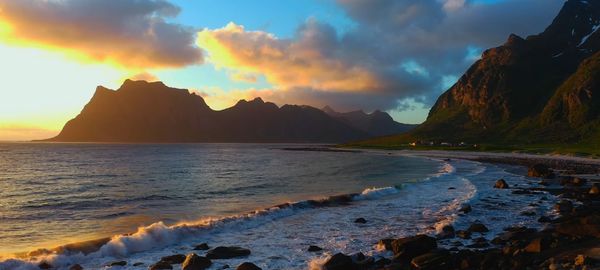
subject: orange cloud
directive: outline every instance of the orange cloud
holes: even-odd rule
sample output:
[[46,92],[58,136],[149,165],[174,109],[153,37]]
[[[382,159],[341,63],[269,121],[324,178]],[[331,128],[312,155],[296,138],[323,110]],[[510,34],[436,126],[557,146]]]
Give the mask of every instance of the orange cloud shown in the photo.
[[230,69],[243,74],[263,74],[268,82],[282,89],[301,88],[309,88],[324,91],[346,92],[351,91],[376,91],[384,87],[377,75],[359,64],[350,62],[343,58],[339,58],[326,49],[330,46],[336,46],[337,40],[331,40],[326,36],[322,35],[322,25],[310,20],[299,34],[297,40],[280,39],[269,33],[261,31],[246,31],[243,26],[230,22],[226,27],[214,30],[205,29],[198,33],[197,44],[208,52],[209,61],[218,67]]
[[179,67],[203,62],[202,51],[194,45],[195,35],[194,30],[167,21],[167,18],[177,16],[179,9],[164,0],[122,0],[116,1],[94,0],[72,0],[50,1],[26,0],[2,0],[0,4],[0,41],[6,43],[60,51],[75,58],[88,61],[109,63],[128,68],[152,68]]

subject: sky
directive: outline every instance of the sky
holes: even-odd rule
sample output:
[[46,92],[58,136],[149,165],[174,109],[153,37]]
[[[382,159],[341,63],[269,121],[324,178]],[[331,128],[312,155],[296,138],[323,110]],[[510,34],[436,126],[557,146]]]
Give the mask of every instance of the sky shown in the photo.
[[233,105],[240,99],[259,97],[277,104],[305,104],[317,107],[328,105],[339,111],[363,110],[369,112],[378,109],[386,111],[397,121],[405,123],[421,123],[438,96],[454,84],[469,66],[478,60],[484,49],[501,45],[512,32],[524,37],[544,31],[563,5],[563,0],[228,0],[1,0],[0,8],[0,140],[27,140],[48,138],[56,135],[68,120],[75,117],[92,96],[98,84],[115,90],[128,78],[152,81],[160,80],[173,87],[189,89],[201,94],[213,109],[223,109]]

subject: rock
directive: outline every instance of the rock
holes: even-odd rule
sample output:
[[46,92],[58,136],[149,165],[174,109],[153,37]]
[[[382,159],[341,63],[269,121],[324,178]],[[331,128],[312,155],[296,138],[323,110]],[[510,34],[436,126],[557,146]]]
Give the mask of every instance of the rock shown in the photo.
[[261,268],[252,263],[248,262],[245,262],[241,264],[235,269],[238,270],[262,270]]
[[548,223],[552,221],[552,219],[546,216],[541,216],[537,221],[541,223]]
[[585,179],[576,177],[568,177],[570,178],[565,178],[561,179],[561,185],[581,186],[585,184],[587,182]]
[[497,180],[494,186],[494,188],[501,189],[505,189],[509,188],[509,186],[504,179],[500,179],[498,180]]
[[528,168],[528,173],[527,175],[530,177],[553,178],[554,178],[554,174],[550,169],[549,167],[543,164],[536,164]]
[[582,254],[578,254],[580,255],[577,255],[574,261],[574,265],[577,266],[594,265],[599,261],[597,260]]
[[556,224],[556,231],[560,233],[572,236],[581,237],[593,237],[600,238],[600,226],[597,225],[600,224],[600,215],[596,214],[593,214],[588,216],[573,218],[567,220]]
[[154,264],[149,267],[149,270],[170,270],[174,268],[168,263],[164,261],[160,261]]
[[562,214],[569,213],[573,211],[573,203],[570,201],[566,200],[562,200],[556,204],[554,208],[560,213]]
[[356,223],[363,224],[367,223],[367,220],[366,219],[361,217],[362,218],[358,218],[353,222]]
[[117,262],[113,262],[108,265],[112,266],[123,266],[127,265],[127,262],[125,261],[115,261]]
[[212,264],[211,260],[205,257],[199,256],[195,253],[191,253],[186,256],[186,257],[182,265],[182,270],[203,270],[209,268]]
[[595,196],[600,195],[600,185],[598,183],[594,183],[590,189],[588,193],[591,195]]
[[141,266],[145,264],[141,262],[137,262],[132,265],[134,266]]
[[334,255],[323,265],[323,270],[352,270],[357,269],[357,265],[353,262],[351,257],[343,254],[342,253],[338,253]]
[[206,250],[210,249],[207,243],[202,243],[200,244],[195,246],[194,249],[195,250]]
[[78,264],[76,264],[72,265],[70,268],[69,266],[69,270],[83,270],[83,267],[82,266]]
[[418,256],[411,260],[411,264],[412,268],[422,270],[439,270],[450,269],[452,266],[452,257],[449,251],[443,250],[435,251]]
[[466,230],[472,233],[473,232],[481,233],[488,232],[489,230],[484,224],[480,223],[474,223],[470,225],[470,227]]
[[489,246],[489,244],[485,238],[481,237],[474,239],[473,240],[472,244],[471,244],[466,247],[473,248],[484,248]]
[[520,215],[525,216],[535,216],[536,214],[536,212],[532,211],[524,211],[520,213]]
[[186,259],[186,256],[182,254],[174,254],[176,255],[172,255],[160,258],[162,259],[160,260],[170,264],[179,264],[183,263]]
[[442,227],[441,231],[437,236],[438,239],[443,239],[454,238],[455,236],[455,230],[453,226],[449,225],[444,225],[446,226]]
[[449,187],[448,190],[454,190],[457,188],[453,187]]
[[48,263],[44,261],[42,261],[42,262],[38,264],[38,267],[41,269],[51,269],[52,267],[53,266]]
[[307,251],[310,252],[316,252],[324,250],[320,247],[312,245],[310,245]]
[[397,261],[406,262],[410,262],[414,258],[429,252],[437,248],[437,243],[435,238],[424,235],[415,236],[397,239],[392,242],[392,249],[395,256],[394,259]]
[[378,245],[379,247],[384,249],[388,251],[392,251],[392,242],[395,240],[390,238],[387,238],[379,240]]
[[525,247],[524,251],[530,253],[539,253],[548,249],[550,245],[550,241],[548,239],[539,237],[534,239]]
[[468,213],[472,211],[472,207],[468,204],[463,204],[459,210],[459,212]]
[[251,250],[234,246],[229,247],[221,246],[210,250],[207,252],[206,257],[210,259],[227,259],[247,256],[251,254]]
[[470,239],[471,235],[471,232],[470,231],[462,230],[458,230],[457,232],[456,230],[456,234],[459,238],[466,239]]

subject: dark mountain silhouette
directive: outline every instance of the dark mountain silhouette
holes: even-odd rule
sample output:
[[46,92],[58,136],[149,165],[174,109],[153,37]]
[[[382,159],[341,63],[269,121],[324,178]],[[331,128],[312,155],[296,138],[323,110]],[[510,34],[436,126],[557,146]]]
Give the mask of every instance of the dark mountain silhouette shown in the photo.
[[383,136],[407,132],[417,126],[417,125],[404,124],[396,122],[388,113],[377,110],[369,114],[368,114],[361,110],[342,113],[334,110],[331,107],[327,106],[321,109],[330,116],[343,122],[350,126],[367,133],[374,137]]
[[502,46],[485,51],[480,60],[473,64],[454,86],[441,95],[431,110],[426,121],[409,134],[386,139],[387,142],[418,139],[431,140],[483,142],[548,143],[600,142],[600,112],[599,56],[600,44],[600,1],[568,0],[550,26],[544,32],[525,38],[512,34]]
[[258,98],[251,101],[241,100],[233,107],[220,111],[212,110],[205,102],[203,98],[186,90],[167,87],[161,82],[151,82],[126,80],[120,88],[115,91],[99,86],[92,98],[77,117],[67,122],[60,134],[48,141],[73,142],[342,142],[367,138],[380,131],[356,128],[348,122],[339,120],[318,109],[308,106],[285,105],[281,107]]

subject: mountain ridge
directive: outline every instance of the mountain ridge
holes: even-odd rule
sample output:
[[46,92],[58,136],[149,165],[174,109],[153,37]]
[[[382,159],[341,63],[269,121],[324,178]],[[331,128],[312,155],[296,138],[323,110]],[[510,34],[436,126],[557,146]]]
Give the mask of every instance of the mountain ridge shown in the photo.
[[[316,108],[304,105],[284,105],[280,107],[273,103],[263,101],[260,97],[249,101],[240,100],[233,106],[219,111],[211,109],[202,97],[185,89],[171,88],[160,82],[133,81],[128,79],[115,91],[98,85],[93,96],[76,117],[68,121],[57,136],[46,140],[56,142],[163,142],[169,143],[178,142],[320,142],[336,143],[368,138],[375,135],[369,130],[356,128],[347,122],[339,120]],[[394,123],[387,113],[383,113]]]

